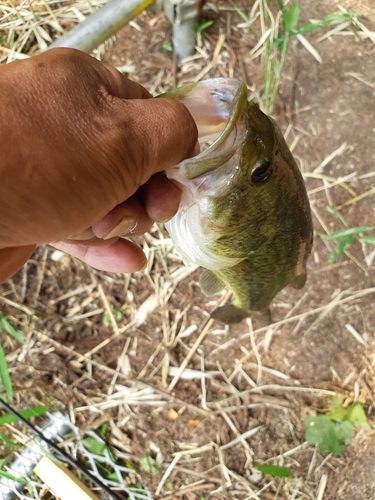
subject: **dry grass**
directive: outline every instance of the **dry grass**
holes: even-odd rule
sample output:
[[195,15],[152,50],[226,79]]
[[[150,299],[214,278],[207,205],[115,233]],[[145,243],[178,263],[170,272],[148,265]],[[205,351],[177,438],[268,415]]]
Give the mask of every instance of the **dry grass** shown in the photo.
[[[250,321],[232,329],[215,324],[208,313],[219,301],[204,299],[198,291],[196,267],[185,267],[162,226],[156,226],[140,242],[150,262],[144,273],[126,277],[97,272],[49,248],[39,250],[27,266],[1,288],[0,308],[14,327],[25,334],[27,343],[20,347],[8,335],[2,338],[14,386],[15,407],[45,404],[50,408],[62,408],[82,430],[95,429],[108,422],[107,439],[118,457],[139,465],[139,457],[154,456],[159,468],[157,475],[145,474],[152,491],[163,498],[315,499],[330,500],[329,479],[345,466],[345,457],[324,456],[303,440],[303,417],[325,410],[328,397],[338,392],[346,396],[346,404],[366,400],[371,409],[375,387],[375,368],[373,332],[375,287],[370,274],[374,272],[372,246],[358,244],[345,252],[347,257],[329,266],[325,265],[335,245],[327,238],[317,239],[312,258],[309,284],[303,292],[283,292],[274,303],[276,321],[270,326],[253,325]],[[196,54],[178,66],[167,61],[162,69],[149,58],[137,62],[130,52],[126,67],[135,68],[134,79],[147,78],[147,88],[156,94],[176,85],[212,76],[240,77],[247,82],[251,96],[262,100],[261,62],[267,40],[277,37],[278,16],[269,12],[270,26],[264,21],[265,3],[257,0],[251,9],[243,7],[244,19],[231,2],[219,2],[215,12],[207,11],[221,28],[201,38]],[[308,148],[321,131],[301,125],[302,117],[315,109],[313,103],[296,110],[294,105],[278,117],[300,163],[308,186],[316,231],[327,236],[343,226],[326,212],[328,206],[359,226],[362,218],[349,210],[373,199],[375,192],[369,185],[375,172],[352,172],[345,159],[356,155],[356,145],[343,141],[314,156]],[[0,63],[20,59],[45,49],[52,38],[61,34],[103,2],[6,1],[0,5]],[[345,23],[305,41],[306,57],[317,58],[312,49],[336,37],[346,37],[353,44],[355,36],[373,43],[374,35],[365,25],[357,34]],[[266,477],[252,467],[259,463],[289,466],[294,477],[286,479]],[[319,355],[323,366],[331,371],[331,380],[307,369],[306,376],[292,365],[304,365],[304,355],[308,366],[319,367]],[[331,334],[339,362],[331,361],[317,348]],[[159,13],[139,20],[140,29],[165,27]],[[364,74],[349,72],[347,76],[372,89],[375,83]],[[10,438],[24,443],[27,438],[13,424],[5,430]],[[102,48],[96,55],[103,57],[112,50]],[[249,76],[250,63],[257,69]],[[298,351],[298,359],[287,357]],[[241,51],[242,43],[252,47]],[[332,167],[340,163],[340,172]],[[221,296],[219,304],[229,298]]]

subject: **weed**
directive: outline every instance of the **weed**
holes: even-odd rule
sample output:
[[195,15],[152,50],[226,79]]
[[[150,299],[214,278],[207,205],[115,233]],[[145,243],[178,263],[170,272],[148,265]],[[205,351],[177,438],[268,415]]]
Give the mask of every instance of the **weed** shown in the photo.
[[[9,402],[13,402],[13,389],[11,379],[9,373],[8,366],[5,353],[3,348],[0,343],[0,381],[3,387],[5,394],[5,399]],[[0,314],[0,333],[6,333],[12,337],[21,344],[25,344],[25,339],[23,335],[15,330],[11,324],[5,318],[1,312]]]
[[[373,226],[361,226],[350,228],[341,214],[337,210],[335,207],[330,207],[326,210],[336,218],[340,220],[344,227],[345,228],[329,235],[328,239],[336,242],[336,245],[327,264],[331,264],[335,262],[355,240],[358,240],[362,245],[375,246],[375,237],[367,233],[375,229]],[[328,238],[325,236],[321,235],[322,238]]]
[[173,52],[173,47],[171,42],[164,42],[162,46],[165,51]]
[[[27,419],[38,416],[43,415],[47,410],[46,406],[37,406],[32,408],[24,410],[20,410],[18,413],[25,419]],[[12,423],[17,422],[17,418],[14,416],[9,414],[5,414],[7,415],[0,416],[0,425],[8,424]]]
[[[119,310],[115,310],[115,309],[112,303],[110,306],[110,308],[112,313],[116,321],[121,321],[121,320],[123,317],[123,311],[126,309],[127,305],[128,304],[124,304]],[[110,324],[111,320],[111,318],[109,314],[108,313],[104,315],[103,316],[102,321],[103,325],[105,325]]]
[[198,26],[196,31],[198,32],[196,33],[203,33],[204,31],[205,30],[213,24],[213,21],[206,21]]
[[278,0],[279,12],[274,19],[269,8],[269,0],[263,0],[263,8],[264,24],[265,30],[260,40],[264,41],[263,59],[264,73],[263,96],[263,109],[266,114],[272,114],[275,100],[281,81],[281,77],[289,42],[292,37],[296,37],[313,56],[320,61],[320,56],[303,35],[314,30],[325,26],[338,24],[348,21],[356,26],[356,14],[353,10],[344,12],[332,13],[325,16],[322,20],[306,24],[298,28],[297,27],[300,15],[300,9],[299,4],[293,3],[288,10],[283,0]]
[[147,473],[155,474],[157,470],[156,464],[156,460],[150,456],[147,456],[139,459],[140,465],[143,471]]
[[12,385],[5,354],[0,343],[0,380],[4,390],[5,394],[5,399],[9,402],[13,402],[13,387]]
[[95,455],[103,456],[104,452],[108,447],[104,441],[99,441],[96,439],[92,437],[87,437],[82,440],[82,443],[86,449],[90,452]]
[[328,452],[337,455],[344,451],[352,438],[354,437],[356,429],[370,430],[371,428],[367,420],[362,404],[357,402],[347,407],[342,407],[343,398],[339,396],[332,399],[328,409],[327,414],[305,419],[306,428],[305,437],[306,441],[310,444],[317,444],[321,453]]
[[15,330],[13,326],[9,323],[3,315],[4,314],[0,313],[0,333],[5,332],[9,334],[11,336],[17,341],[21,344],[25,344],[25,338],[23,334]]
[[27,482],[27,480],[13,475],[5,471],[1,470],[0,471],[0,476],[18,483],[26,484]]
[[207,21],[197,26],[196,31],[197,45],[202,48],[204,39],[205,34],[205,30],[210,27],[213,23],[213,21]]
[[254,468],[265,474],[267,474],[273,477],[291,477],[291,473],[289,468],[281,466],[267,465],[257,465],[259,466],[254,466]]

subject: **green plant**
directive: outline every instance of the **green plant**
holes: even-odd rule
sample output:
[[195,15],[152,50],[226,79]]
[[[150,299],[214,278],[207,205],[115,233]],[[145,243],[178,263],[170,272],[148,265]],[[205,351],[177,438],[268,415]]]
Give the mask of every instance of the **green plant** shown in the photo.
[[[5,353],[1,344],[0,345],[0,381],[4,389],[5,395],[5,400],[9,402],[13,402],[13,389]],[[0,313],[0,333],[5,333],[9,335],[15,339],[18,343],[25,344],[25,339],[23,335],[15,330],[12,325],[8,322],[2,313]]]
[[[359,241],[363,245],[375,246],[375,237],[367,233],[374,231],[375,227],[371,226],[360,226],[352,228],[349,227],[345,220],[335,207],[330,207],[326,210],[336,218],[340,220],[344,227],[344,229],[335,232],[328,236],[329,240],[336,242],[336,245],[327,264],[331,264],[335,262],[355,240]],[[328,238],[325,236],[321,235],[322,238]]]
[[202,46],[205,34],[205,30],[210,27],[213,23],[213,21],[207,21],[197,26],[196,31],[197,42],[199,47],[201,47]]
[[357,402],[347,407],[342,407],[343,398],[339,396],[332,399],[329,405],[327,414],[307,418],[305,421],[306,427],[305,438],[308,443],[312,445],[317,444],[320,452],[329,452],[336,456],[345,449],[355,434],[356,429],[370,430],[371,428],[368,423],[362,404]]
[[17,477],[5,471],[1,470],[0,471],[0,476],[15,482],[25,484],[27,483],[27,480],[19,477]]
[[[11,439],[1,432],[0,433],[0,454],[2,458],[0,460],[0,476],[18,482],[23,483],[27,485],[28,483],[27,479],[16,478],[8,472],[4,470],[4,466],[8,464],[14,456],[14,453],[18,451],[23,445],[19,443],[14,443]],[[23,418],[27,419],[44,414],[48,409],[44,406],[39,406],[28,409],[19,411],[19,413]],[[0,426],[17,422],[17,418],[15,416],[8,414],[0,416]]]
[[265,465],[257,465],[259,466],[254,466],[254,468],[265,474],[267,474],[273,477],[291,477],[291,473],[289,468],[283,466]]
[[[118,310],[115,309],[113,304],[110,304],[110,309],[116,321],[120,321],[123,317],[123,313],[126,308],[127,308],[127,304],[125,304]],[[103,325],[107,325],[111,322],[111,318],[110,314],[107,313],[103,315],[102,321]]]
[[205,30],[213,24],[213,21],[207,21],[203,23],[199,25],[198,24],[197,30],[196,28],[197,33],[203,33],[204,31]]
[[173,47],[171,42],[164,42],[162,46],[165,51],[173,52]]
[[155,474],[157,470],[156,461],[155,459],[150,456],[146,456],[139,459],[140,465],[143,471],[147,473]]
[[272,114],[274,103],[280,83],[281,77],[289,42],[292,37],[297,37],[303,44],[314,56],[318,58],[316,51],[312,47],[302,35],[324,26],[333,25],[349,21],[355,25],[356,19],[356,13],[352,10],[344,12],[332,13],[325,16],[322,20],[306,24],[298,28],[297,27],[300,15],[300,6],[296,3],[292,4],[288,10],[283,0],[278,0],[279,14],[274,18],[271,13],[269,7],[269,0],[263,0],[263,11],[265,31],[263,35],[265,39],[264,43],[263,60],[264,71],[263,102],[262,107],[266,114]]
[[5,399],[9,402],[13,402],[13,389],[7,363],[5,353],[0,343],[0,380],[5,392]]
[[[47,411],[47,410],[46,406],[37,406],[29,409],[23,410],[18,411],[18,412],[23,418],[27,419],[42,415]],[[17,418],[14,416],[9,414],[5,414],[5,415],[0,416],[0,425],[8,424],[12,423],[17,422]]]
[[347,248],[356,239],[364,244],[375,246],[375,237],[373,236],[364,234],[375,229],[371,226],[359,226],[357,227],[344,229],[331,234],[328,239],[338,241],[327,264],[331,264],[335,262]]

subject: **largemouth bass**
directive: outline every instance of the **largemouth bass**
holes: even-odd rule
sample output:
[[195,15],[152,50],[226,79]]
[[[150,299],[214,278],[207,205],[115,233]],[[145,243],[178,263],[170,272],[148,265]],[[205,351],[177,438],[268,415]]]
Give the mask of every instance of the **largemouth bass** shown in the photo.
[[294,159],[275,121],[264,114],[255,102],[248,102],[246,85],[238,79],[216,78],[178,88],[161,96],[179,100],[186,105],[197,124],[200,142],[214,141],[197,156],[183,161],[165,173],[182,188],[182,198],[178,212],[166,225],[176,248],[182,255],[185,263],[193,263],[204,267],[199,283],[205,295],[214,295],[227,288],[233,293],[234,301],[212,311],[211,316],[225,324],[237,323],[257,310],[266,318],[269,314],[269,305],[276,294],[288,284],[298,288],[304,286],[306,278],[306,262],[312,248],[312,225],[310,207],[303,179]]

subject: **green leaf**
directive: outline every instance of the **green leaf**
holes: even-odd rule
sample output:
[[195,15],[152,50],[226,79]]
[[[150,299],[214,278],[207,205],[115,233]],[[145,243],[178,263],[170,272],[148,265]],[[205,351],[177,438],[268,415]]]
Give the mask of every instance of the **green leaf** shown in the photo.
[[213,24],[213,21],[208,21],[203,23],[197,27],[197,32],[200,33],[209,27]]
[[[335,426],[335,432],[337,440],[340,446],[346,447],[354,436],[355,434],[355,430],[354,425],[350,422],[346,420],[346,421],[341,422],[337,422]],[[333,453],[335,454],[339,454],[342,450],[341,450],[337,453]]]
[[357,428],[367,430],[371,430],[371,426],[368,424],[366,415],[362,404],[358,403],[355,403],[348,407],[347,412],[346,419],[350,422]]
[[8,365],[7,363],[5,353],[0,343],[0,381],[4,389],[5,394],[6,398],[7,401],[12,402],[13,400],[13,389],[8,369]]
[[13,449],[19,449],[21,445],[20,444],[16,444],[12,442],[9,438],[2,433],[0,431],[0,439],[9,447]]
[[328,416],[322,415],[316,417],[311,417],[305,420],[306,426],[305,439],[310,444],[317,444],[321,453],[328,451],[334,455],[337,455],[343,451],[355,433],[354,426],[349,421],[339,422],[335,424]]
[[16,482],[24,484],[28,481],[27,480],[19,477],[13,476],[13,475],[2,470],[0,470],[0,476],[4,477],[13,481]]
[[292,4],[290,8],[287,12],[283,14],[283,21],[284,29],[285,33],[289,33],[295,30],[298,23],[300,13],[300,9],[299,4]]
[[318,28],[322,27],[326,25],[327,24],[322,21],[319,21],[315,23],[309,23],[299,28],[298,30],[294,31],[293,35],[302,34],[302,35],[312,31]]
[[336,406],[332,405],[330,407],[328,415],[331,420],[336,421],[342,421],[346,418],[347,414],[347,408],[345,408],[341,406]]
[[107,476],[107,479],[111,481],[118,482],[119,482],[118,476],[116,472],[113,472]]
[[[43,415],[47,410],[48,409],[44,406],[37,406],[30,409],[25,410],[21,410],[18,412],[23,418],[27,419],[38,416]],[[14,416],[9,414],[5,414],[7,415],[0,416],[0,425],[2,425],[10,423],[16,422],[19,420]]]
[[371,236],[364,236],[359,238],[358,238],[361,243],[372,246],[375,246],[375,237]]
[[309,23],[301,27],[297,30],[293,32],[293,35],[302,34],[302,35],[324,26],[338,24],[354,19],[355,15],[355,11],[351,10],[346,13],[339,12],[326,15],[323,20],[313,23]]
[[140,465],[143,471],[147,473],[155,474],[157,471],[156,463],[155,459],[150,456],[147,456],[139,459]]
[[348,228],[332,233],[329,237],[329,239],[333,240],[340,239],[347,236],[353,236],[353,237],[359,234],[360,233],[366,232],[371,230],[375,228],[371,226],[359,226],[357,227],[352,228]]
[[345,419],[347,412],[347,408],[343,407],[344,397],[343,395],[339,394],[331,398],[331,399],[328,405],[328,412],[327,416],[332,420],[337,421],[342,421]]
[[5,318],[1,312],[0,315],[0,333],[3,329],[6,332],[21,344],[25,344],[25,336],[16,330],[14,328]]
[[328,262],[328,264],[331,264],[335,262],[343,253],[348,246],[352,243],[354,239],[354,235],[349,235],[347,236],[342,238],[337,244],[334,249]]
[[87,450],[92,453],[98,455],[102,456],[104,455],[104,451],[107,447],[106,443],[102,442],[99,441],[92,437],[88,437],[84,439],[83,438],[82,443]]
[[335,217],[336,218],[341,221],[344,226],[347,227],[347,224],[344,218],[336,208],[335,206],[328,206],[326,209],[328,213]]
[[273,477],[291,477],[291,473],[289,468],[281,466],[265,465],[260,465],[258,466],[254,466],[254,468],[265,474],[271,475]]
[[284,2],[283,1],[283,0],[278,0],[278,5],[279,9],[283,14],[284,16],[287,12]]
[[164,50],[171,52],[173,52],[173,47],[171,42],[167,42],[163,43],[163,46],[162,46]]
[[239,8],[230,0],[230,2],[232,5],[234,9],[239,15],[243,20],[245,23],[249,23],[249,19],[243,11]]

